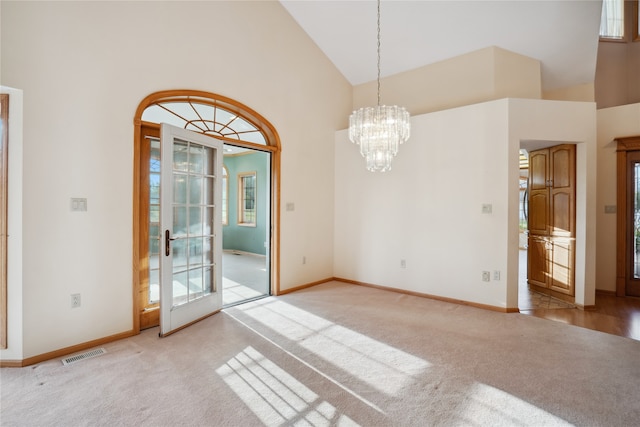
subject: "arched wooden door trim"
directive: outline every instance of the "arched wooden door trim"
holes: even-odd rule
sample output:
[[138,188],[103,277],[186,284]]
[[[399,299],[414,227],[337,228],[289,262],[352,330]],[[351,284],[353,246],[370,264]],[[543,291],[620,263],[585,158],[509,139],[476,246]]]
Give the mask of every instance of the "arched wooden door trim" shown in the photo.
[[134,333],[140,333],[140,318],[141,306],[139,298],[141,282],[142,263],[146,262],[147,254],[140,251],[142,226],[141,215],[143,203],[147,203],[141,196],[143,192],[142,186],[147,184],[148,169],[142,167],[143,154],[142,149],[143,127],[155,127],[160,125],[154,123],[144,122],[142,118],[144,112],[149,106],[163,102],[186,102],[193,101],[218,107],[236,114],[260,129],[265,137],[266,145],[243,141],[239,139],[231,139],[220,136],[211,136],[240,147],[269,152],[271,153],[271,207],[270,242],[271,246],[270,269],[270,290],[272,295],[278,295],[280,291],[280,173],[281,149],[279,135],[273,126],[261,115],[252,109],[230,98],[210,92],[191,90],[168,90],[153,93],[144,98],[139,104],[134,117],[133,189],[133,216],[132,220],[133,228],[132,268],[133,294],[133,327]]

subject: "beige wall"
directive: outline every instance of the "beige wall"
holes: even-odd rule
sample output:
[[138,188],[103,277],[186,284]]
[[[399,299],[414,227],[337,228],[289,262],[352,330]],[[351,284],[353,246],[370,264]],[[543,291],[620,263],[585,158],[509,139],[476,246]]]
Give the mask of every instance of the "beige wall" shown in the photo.
[[579,102],[591,102],[595,101],[594,83],[584,83],[586,84],[577,85],[543,92],[543,99],[550,100],[576,101]]
[[617,185],[616,180],[616,144],[613,140],[618,137],[640,135],[640,103],[597,110],[598,157],[597,174],[598,178],[597,191],[597,236],[596,273],[597,289],[615,292],[616,264],[616,214],[605,213],[605,206],[616,206]]
[[[577,200],[577,224],[579,241],[576,259],[576,301],[583,305],[593,304],[595,291],[594,275],[595,241],[594,219],[595,211],[595,104],[521,99],[502,99],[412,117],[412,137],[402,146],[390,172],[376,174],[366,171],[357,146],[349,142],[346,130],[336,133],[335,162],[335,198],[334,268],[336,277],[503,308],[517,308],[518,260],[518,208],[519,148],[533,141],[554,145],[562,141],[578,144],[578,176],[582,184]],[[500,271],[500,280],[482,281],[482,271]],[[482,214],[482,204],[492,204],[492,214]],[[406,260],[406,268],[401,268],[401,260]]]
[[[525,56],[493,46],[443,61],[381,79],[381,104],[392,105],[402,105],[413,115],[436,111],[508,97],[537,99],[541,98],[541,74],[539,61]],[[376,105],[377,85],[374,81],[355,86],[353,94],[353,108],[357,109],[366,106]]]
[[[295,202],[295,212],[281,210],[281,289],[333,276],[333,140],[335,130],[345,127],[351,106],[352,88],[278,2],[1,2],[1,85],[24,90],[24,135],[23,230],[22,303],[11,301],[10,313],[21,311],[23,354],[1,351],[2,359],[29,357],[132,329],[132,174],[133,116],[140,101],[151,92],[182,88],[210,91],[238,100],[259,112],[276,127],[282,142],[282,203]],[[70,212],[70,197],[87,197],[87,213]],[[71,293],[82,293],[82,308],[70,309]],[[21,332],[11,329],[10,336]]]

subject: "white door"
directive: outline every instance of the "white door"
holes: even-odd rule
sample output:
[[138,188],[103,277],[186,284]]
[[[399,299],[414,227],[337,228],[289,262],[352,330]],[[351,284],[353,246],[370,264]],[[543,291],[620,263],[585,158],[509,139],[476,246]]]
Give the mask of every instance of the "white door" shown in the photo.
[[208,136],[192,132],[163,123],[161,127],[161,170],[160,223],[162,232],[160,258],[160,335],[165,336],[220,310],[222,306],[222,222],[221,218],[222,186],[222,169],[223,146],[222,142]]

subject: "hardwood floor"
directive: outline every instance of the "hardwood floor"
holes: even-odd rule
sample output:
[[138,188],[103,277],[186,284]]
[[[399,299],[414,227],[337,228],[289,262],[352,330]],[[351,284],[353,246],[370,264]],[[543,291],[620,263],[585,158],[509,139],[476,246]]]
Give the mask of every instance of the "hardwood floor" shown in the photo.
[[521,313],[599,331],[640,341],[640,298],[626,297],[619,297],[608,293],[596,292],[596,308],[592,310],[582,310],[575,308],[540,308],[525,310],[521,310]]
[[628,297],[617,297],[613,293],[597,292],[596,297],[595,310],[581,310],[559,300],[533,292],[529,291],[527,287],[526,268],[526,250],[520,250],[519,286],[519,308],[521,313],[599,331],[640,341],[640,298]]

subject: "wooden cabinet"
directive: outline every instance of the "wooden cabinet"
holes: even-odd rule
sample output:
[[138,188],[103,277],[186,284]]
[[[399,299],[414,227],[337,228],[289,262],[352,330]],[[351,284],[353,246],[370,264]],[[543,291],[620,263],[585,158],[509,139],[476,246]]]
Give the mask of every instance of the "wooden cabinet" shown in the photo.
[[528,283],[533,286],[574,297],[575,229],[575,145],[564,144],[544,149],[529,152],[529,204],[528,227],[529,232],[528,249]]

